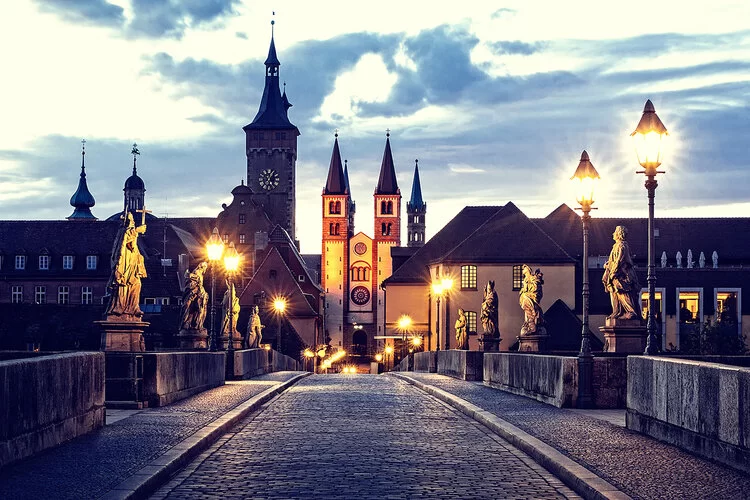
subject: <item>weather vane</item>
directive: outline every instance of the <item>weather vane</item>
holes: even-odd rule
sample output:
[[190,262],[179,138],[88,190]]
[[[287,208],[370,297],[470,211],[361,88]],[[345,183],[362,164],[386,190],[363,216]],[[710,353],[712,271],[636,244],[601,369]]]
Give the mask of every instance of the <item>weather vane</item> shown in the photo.
[[335,130],[335,136],[337,139],[339,130],[337,127]]
[[390,130],[391,132],[390,128],[387,128],[386,131],[386,136],[389,137],[390,135]]

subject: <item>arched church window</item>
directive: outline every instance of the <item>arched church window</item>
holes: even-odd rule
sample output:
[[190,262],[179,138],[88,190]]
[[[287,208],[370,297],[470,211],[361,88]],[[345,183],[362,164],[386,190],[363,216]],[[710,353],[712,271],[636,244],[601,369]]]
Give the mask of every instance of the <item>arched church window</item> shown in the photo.
[[334,201],[330,201],[329,204],[329,213],[333,214],[334,212],[335,214],[335,205]]
[[387,205],[385,201],[381,201],[381,214],[385,214],[387,209]]
[[337,214],[341,214],[341,203],[340,201],[336,201],[335,204],[335,213]]
[[335,235],[339,235],[340,233],[340,225],[341,224],[337,223],[335,225]]
[[329,225],[329,235],[334,235],[334,225],[335,224],[331,223]]
[[388,223],[387,226],[387,230],[386,235],[391,235],[392,223]]
[[386,225],[387,224],[383,223],[381,225],[381,233],[382,235],[386,235]]
[[387,204],[387,213],[389,214],[393,214],[393,203],[392,201],[388,201]]

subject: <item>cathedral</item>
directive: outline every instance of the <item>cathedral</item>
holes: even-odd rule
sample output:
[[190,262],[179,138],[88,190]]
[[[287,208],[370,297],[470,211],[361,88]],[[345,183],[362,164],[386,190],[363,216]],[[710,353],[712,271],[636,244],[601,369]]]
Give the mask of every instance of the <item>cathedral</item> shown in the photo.
[[[398,185],[391,147],[390,136],[388,131],[378,180],[373,196],[374,211],[373,236],[354,230],[355,205],[350,188],[347,162],[342,163],[338,137],[336,133],[326,184],[322,192],[322,232],[321,285],[326,294],[325,305],[326,332],[333,345],[344,346],[353,356],[373,354],[378,347],[377,340],[386,340],[385,309],[385,297],[380,285],[392,273],[394,249],[401,247],[401,221],[402,195]],[[418,167],[416,162],[411,198],[407,205],[407,231],[408,247],[414,250],[424,244],[426,204],[422,199]]]

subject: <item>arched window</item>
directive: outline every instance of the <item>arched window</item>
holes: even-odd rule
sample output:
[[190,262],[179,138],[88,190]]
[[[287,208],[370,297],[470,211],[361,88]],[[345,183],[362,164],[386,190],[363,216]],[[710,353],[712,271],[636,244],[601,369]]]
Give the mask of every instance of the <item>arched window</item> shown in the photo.
[[350,270],[350,279],[353,281],[370,281],[370,273],[371,267],[367,262],[363,261],[357,261],[352,264]]
[[387,213],[387,204],[385,201],[381,201],[381,214],[383,214]]
[[383,223],[381,225],[381,233],[382,235],[386,235],[386,225],[387,224]]
[[392,223],[388,223],[387,226],[386,235],[391,235],[391,233]]
[[393,203],[392,201],[388,201],[387,204],[387,213],[389,214],[393,214]]
[[335,203],[334,201],[330,201],[329,204],[329,213],[331,214],[335,213]]
[[335,224],[331,223],[329,225],[329,235],[334,235],[334,225]]
[[341,224],[337,223],[335,225],[335,235],[339,235],[340,233],[340,225]]
[[336,201],[335,206],[335,213],[337,214],[341,214],[341,203],[340,201]]

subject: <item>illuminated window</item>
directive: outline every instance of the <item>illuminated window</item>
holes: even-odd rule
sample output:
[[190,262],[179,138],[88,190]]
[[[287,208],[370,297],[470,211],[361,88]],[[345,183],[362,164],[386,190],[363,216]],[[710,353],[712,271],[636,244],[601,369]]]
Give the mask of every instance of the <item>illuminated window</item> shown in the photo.
[[239,243],[242,244],[246,243],[246,236],[244,233],[240,233],[239,236]]
[[520,265],[514,265],[512,268],[512,290],[517,291],[521,290],[522,284],[522,270],[521,272],[522,266]]
[[477,290],[477,267],[473,265],[466,265],[461,267],[461,288],[466,289]]
[[723,323],[737,324],[738,332],[741,335],[740,295],[740,289],[730,289],[715,289],[715,298],[716,320]]
[[477,313],[473,311],[465,311],[465,314],[467,322],[467,332],[470,334],[477,334]]
[[239,214],[239,224],[245,224],[246,222],[246,214]]

